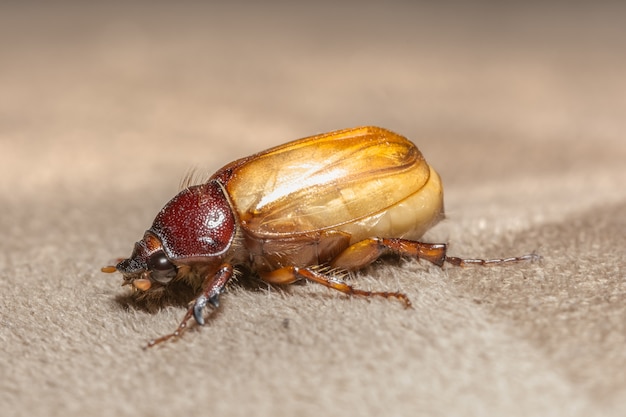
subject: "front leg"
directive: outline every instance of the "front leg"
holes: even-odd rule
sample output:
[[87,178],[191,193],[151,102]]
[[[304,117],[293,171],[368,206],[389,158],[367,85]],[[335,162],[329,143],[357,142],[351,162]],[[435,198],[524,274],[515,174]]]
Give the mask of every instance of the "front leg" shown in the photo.
[[226,263],[221,265],[217,272],[213,275],[207,275],[204,282],[202,293],[197,297],[189,308],[176,330],[171,333],[150,341],[146,347],[151,347],[170,339],[180,337],[186,328],[189,320],[193,317],[199,325],[204,325],[203,311],[207,304],[211,305],[216,310],[219,306],[219,296],[223,291],[227,283],[233,275],[233,269],[232,265]]

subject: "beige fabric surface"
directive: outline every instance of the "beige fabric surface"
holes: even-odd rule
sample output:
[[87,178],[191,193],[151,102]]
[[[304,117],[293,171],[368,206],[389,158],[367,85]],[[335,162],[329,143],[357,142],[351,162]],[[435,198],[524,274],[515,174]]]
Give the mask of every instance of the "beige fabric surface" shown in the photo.
[[[624,9],[613,6],[436,6],[396,4],[239,5],[223,6],[191,4],[29,5],[0,5],[0,413],[4,416],[416,416],[549,416],[626,415],[626,74]],[[360,288],[406,292],[414,303],[412,311],[391,300],[350,298],[312,284],[281,289],[233,287],[222,299],[222,310],[203,328],[194,327],[180,340],[152,350],[141,350],[146,341],[174,329],[185,309],[171,306],[152,314],[129,304],[119,274],[102,274],[98,269],[130,251],[163,204],[177,192],[179,181],[192,166],[208,173],[234,159],[286,141],[315,133],[366,124],[380,125],[406,135],[415,142],[444,179],[447,219],[428,233],[425,240],[449,242],[456,256],[501,257],[538,251],[545,259],[539,263],[489,268],[439,268],[410,260],[385,260],[361,272],[352,283]]]

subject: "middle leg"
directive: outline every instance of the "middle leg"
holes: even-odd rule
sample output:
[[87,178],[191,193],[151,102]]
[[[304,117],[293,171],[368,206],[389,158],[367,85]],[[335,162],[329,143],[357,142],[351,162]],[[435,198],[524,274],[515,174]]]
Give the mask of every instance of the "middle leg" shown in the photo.
[[261,274],[261,278],[265,281],[272,284],[289,284],[303,279],[314,282],[339,291],[349,295],[356,295],[368,297],[377,296],[388,298],[395,298],[403,302],[408,309],[412,304],[406,294],[398,292],[372,291],[358,289],[348,284],[340,278],[334,275],[320,272],[310,268],[301,268],[294,266],[289,266]]

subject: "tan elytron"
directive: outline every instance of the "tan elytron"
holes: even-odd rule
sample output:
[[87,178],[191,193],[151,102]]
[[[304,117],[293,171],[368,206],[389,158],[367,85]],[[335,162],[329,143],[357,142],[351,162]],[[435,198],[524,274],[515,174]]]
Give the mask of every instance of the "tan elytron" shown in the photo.
[[360,127],[306,138],[277,147],[230,164],[234,168],[226,188],[244,229],[257,237],[275,239],[282,236],[331,230],[349,233],[351,243],[373,236],[398,237],[416,239],[443,217],[443,192],[439,176],[426,162],[417,147],[405,138],[385,129],[374,127]]

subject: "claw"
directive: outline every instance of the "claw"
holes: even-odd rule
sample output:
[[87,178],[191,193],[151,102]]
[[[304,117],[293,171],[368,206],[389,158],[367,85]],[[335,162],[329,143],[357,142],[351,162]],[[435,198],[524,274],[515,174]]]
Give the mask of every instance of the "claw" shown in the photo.
[[208,303],[215,309],[218,309],[219,307],[219,293],[217,293],[213,295],[208,299]]
[[213,295],[208,298],[204,295],[199,296],[194,303],[193,310],[193,314],[194,318],[199,325],[204,325],[204,318],[202,313],[207,304],[208,304],[215,309],[219,309],[219,293]]
[[193,304],[193,317],[200,326],[204,326],[204,315],[203,317],[202,312],[208,303],[212,307],[217,310],[220,305],[220,294],[216,293],[208,298],[204,295],[199,296]]
[[206,296],[202,295],[195,299],[193,310],[193,314],[194,318],[199,325],[204,325],[205,323],[203,315],[203,310],[205,307],[208,301],[209,301]]

